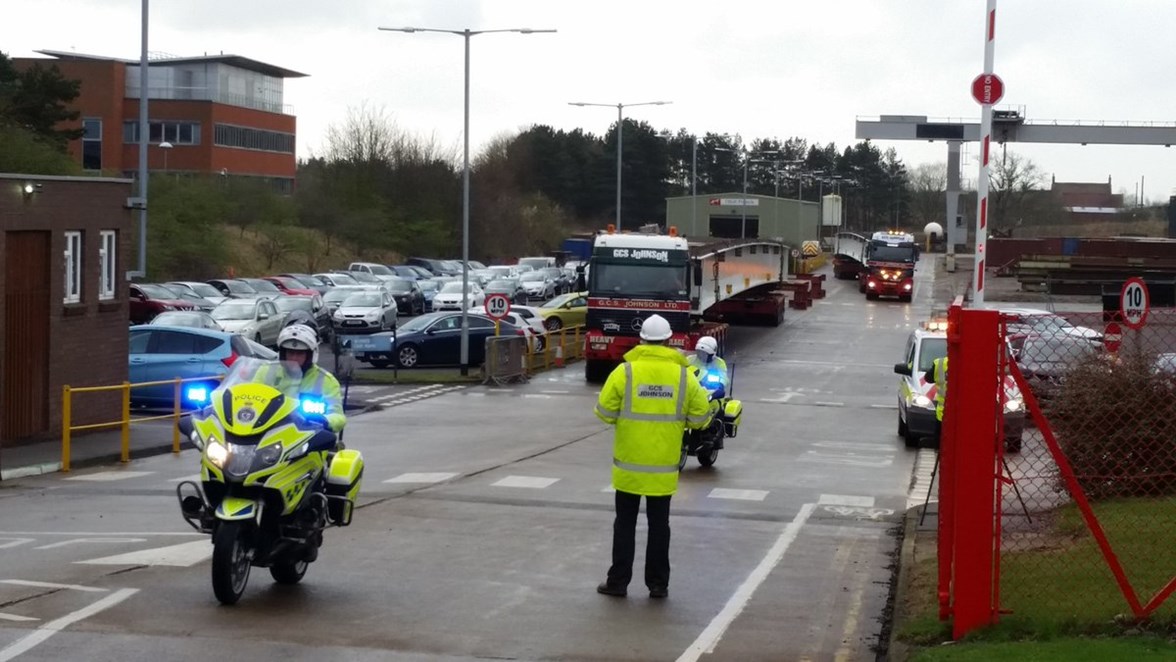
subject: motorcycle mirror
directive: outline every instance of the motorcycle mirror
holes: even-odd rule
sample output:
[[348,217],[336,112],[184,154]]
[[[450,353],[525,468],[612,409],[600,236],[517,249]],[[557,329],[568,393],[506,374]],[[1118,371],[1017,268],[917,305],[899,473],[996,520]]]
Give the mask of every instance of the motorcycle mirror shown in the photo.
[[905,363],[896,363],[894,366],[894,372],[897,374],[907,376],[912,376],[912,368]]

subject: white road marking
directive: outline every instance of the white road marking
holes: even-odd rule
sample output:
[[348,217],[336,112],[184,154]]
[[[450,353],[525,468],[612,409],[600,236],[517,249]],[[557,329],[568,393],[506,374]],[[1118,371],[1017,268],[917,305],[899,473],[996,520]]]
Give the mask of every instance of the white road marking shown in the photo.
[[802,462],[865,467],[884,467],[893,464],[893,457],[872,457],[860,456],[852,453],[840,454],[826,454],[813,451],[808,451],[797,460]]
[[30,542],[34,542],[35,538],[27,538],[15,537],[11,538],[7,537],[2,537],[0,540],[0,549],[6,549],[16,547]]
[[838,505],[871,508],[875,505],[875,498],[871,496],[857,496],[834,494],[821,494],[818,503],[822,505]]
[[720,488],[714,488],[708,495],[709,498],[756,501],[763,501],[769,492],[765,490],[737,489]]
[[935,449],[920,449],[917,453],[915,464],[913,471],[914,477],[912,485],[907,501],[907,508],[919,506],[926,500],[928,504],[938,503],[938,493],[932,489],[934,484],[933,477],[937,455]]
[[523,394],[522,397],[529,399],[551,399],[553,396],[547,394],[539,393],[537,394]]
[[424,483],[428,484],[442,482],[458,476],[458,473],[444,472],[436,472],[434,473],[405,473],[390,479],[383,481],[383,483]]
[[74,539],[69,539],[37,547],[33,549],[40,550],[44,550],[58,548],[77,544],[100,543],[129,543],[146,542],[146,538],[78,538]]
[[491,486],[536,489],[540,489],[545,488],[559,481],[559,478],[534,477],[526,476],[509,476],[492,484]]
[[37,646],[74,623],[99,613],[120,603],[136,593],[138,589],[123,588],[88,606],[42,625],[38,629],[13,643],[0,651],[0,662],[8,662]]
[[103,471],[66,478],[63,480],[74,481],[107,482],[124,480],[153,474],[153,471]]
[[843,407],[845,403],[841,402],[818,401],[814,403],[815,406],[828,407]]
[[39,588],[51,588],[63,590],[72,590],[82,592],[105,592],[109,589],[72,584],[64,584],[25,580],[13,579],[7,579],[5,580],[0,580],[0,584],[6,584],[20,586],[25,586]]
[[5,620],[15,622],[25,622],[41,620],[37,618],[4,613],[0,613],[0,620]]
[[616,491],[615,487],[611,485],[602,488],[601,492],[608,493],[615,493]]
[[798,536],[801,529],[813,512],[815,504],[804,504],[793,521],[788,524],[765,556],[729,599],[723,608],[678,659],[678,662],[696,662],[702,655],[712,653],[727,629],[747,605],[755,592],[781,560],[788,549]]
[[884,409],[893,410],[898,409],[898,406],[894,404],[870,404],[868,408],[879,409]]
[[561,395],[570,394],[570,391],[564,390],[545,390],[540,393],[546,394],[557,395]]
[[210,557],[214,549],[209,540],[200,540],[180,544],[75,562],[77,564],[104,565],[131,565],[189,567]]

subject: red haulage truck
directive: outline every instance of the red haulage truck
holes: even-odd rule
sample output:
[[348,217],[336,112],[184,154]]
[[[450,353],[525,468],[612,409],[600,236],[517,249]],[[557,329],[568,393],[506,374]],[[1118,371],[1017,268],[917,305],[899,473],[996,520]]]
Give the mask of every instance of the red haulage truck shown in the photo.
[[585,350],[585,375],[588,382],[601,383],[622,360],[625,353],[640,342],[639,331],[644,320],[655,312],[669,320],[674,333],[668,345],[691,351],[699,337],[712,335],[724,346],[729,321],[758,321],[777,326],[782,321],[787,299],[779,284],[786,278],[788,247],[777,241],[752,239],[691,241],[672,234],[601,233],[595,237],[589,271]]
[[859,276],[860,281],[859,289],[866,294],[867,299],[876,299],[881,296],[896,297],[903,301],[909,302],[912,298],[914,285],[914,271],[919,255],[918,247],[912,235],[894,230],[875,232],[867,247],[866,262],[867,271]]

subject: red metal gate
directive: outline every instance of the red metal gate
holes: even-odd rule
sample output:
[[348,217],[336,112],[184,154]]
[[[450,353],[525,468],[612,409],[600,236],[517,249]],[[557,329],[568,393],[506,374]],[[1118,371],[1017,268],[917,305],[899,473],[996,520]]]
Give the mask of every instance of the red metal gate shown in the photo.
[[[1145,329],[1124,332],[1120,348],[1102,339],[1103,313],[1060,315],[963,309],[958,300],[949,313],[949,383],[941,451],[939,545],[941,618],[952,618],[955,637],[1003,618],[1025,618],[1062,629],[1091,632],[1125,620],[1176,616],[1176,601],[1167,600],[1176,589],[1176,390],[1176,312],[1153,312]],[[1020,417],[1027,422],[1019,437],[1007,433],[1018,430]]]

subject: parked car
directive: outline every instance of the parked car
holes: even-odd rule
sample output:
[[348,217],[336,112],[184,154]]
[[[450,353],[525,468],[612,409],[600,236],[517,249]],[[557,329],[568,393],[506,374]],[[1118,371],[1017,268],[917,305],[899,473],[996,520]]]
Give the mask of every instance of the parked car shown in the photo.
[[228,298],[217,289],[208,283],[196,281],[169,281],[165,285],[186,289],[195,295],[211,302],[214,306]]
[[345,287],[339,287],[330,289],[322,298],[324,304],[332,316],[344,300],[356,292],[363,291],[363,288],[347,286]]
[[181,311],[165,311],[156,316],[149,324],[214,330],[223,331],[223,327],[205,311],[195,311],[183,310]]
[[1103,348],[1102,343],[1081,336],[1064,335],[1030,335],[1025,338],[1016,357],[1017,365],[1039,400],[1049,400],[1057,393],[1070,369],[1079,363],[1101,353]]
[[318,273],[313,275],[325,282],[331,287],[356,287],[362,284],[348,273],[329,272],[331,273]]
[[[537,309],[525,306],[512,305],[509,312],[502,320],[518,328],[523,330],[528,339],[528,346],[532,352],[540,352],[545,348],[548,332],[544,325],[541,317],[536,313]],[[469,312],[481,315],[485,315],[484,308],[471,308]]]
[[306,288],[313,289],[322,296],[331,286],[317,277],[309,274],[299,273],[286,273],[277,275],[280,277],[287,278],[292,278],[298,281]]
[[555,283],[541,272],[535,271],[522,274],[519,279],[519,281],[527,295],[529,300],[537,300],[546,301],[556,296]]
[[257,298],[259,295],[258,291],[247,283],[239,279],[214,279],[206,282],[219,290],[226,298]]
[[423,291],[418,286],[416,280],[396,278],[387,281],[386,289],[390,292],[395,300],[399,311],[404,311],[408,315],[419,315],[425,313],[425,299]]
[[539,270],[548,267],[556,267],[556,258],[543,256],[541,257],[523,257],[518,259],[518,265],[529,267],[535,270]]
[[385,280],[396,277],[399,275],[387,266],[382,264],[365,262],[352,262],[348,268],[348,273],[361,273],[370,275],[380,280]]
[[483,306],[485,296],[481,289],[476,283],[470,282],[465,297],[465,305],[462,304],[463,296],[463,284],[459,281],[452,281],[444,284],[433,300],[433,310],[460,310],[473,306]]
[[175,295],[177,299],[182,300],[195,305],[198,310],[205,312],[211,311],[215,307],[216,303],[198,295],[186,288],[166,283],[164,283],[159,286],[166,288]]
[[417,284],[421,291],[425,302],[425,311],[430,313],[433,309],[433,300],[435,296],[439,291],[442,283],[435,279],[430,278],[418,281]]
[[586,322],[588,293],[584,292],[561,295],[543,304],[539,309],[546,328],[550,331],[555,331],[566,326],[573,326],[582,325]]
[[385,331],[396,328],[398,317],[398,308],[390,292],[379,290],[364,290],[355,292],[346,298],[332,315],[333,323],[336,333],[372,333]]
[[443,276],[456,275],[460,274],[460,267],[456,270],[450,265],[446,266],[446,261],[437,259],[414,257],[410,257],[405,260],[406,264],[419,266],[426,269],[436,276]]
[[262,279],[275,285],[283,294],[292,295],[314,296],[319,294],[318,290],[307,286],[299,280],[288,276],[269,276]]
[[268,347],[276,346],[279,334],[284,327],[285,314],[279,313],[272,299],[253,299],[230,300],[219,305],[210,313],[226,331],[239,334]]
[[1102,340],[1102,333],[1089,327],[1076,326],[1058,314],[1045,310],[1029,308],[1010,308],[998,310],[1007,323],[1007,330],[1010,335],[1034,333],[1048,336],[1068,335],[1098,341]]
[[[461,313],[437,312],[420,316],[406,322],[396,333],[395,359],[400,368],[411,368],[426,366],[460,365]],[[494,321],[483,315],[467,313],[469,328],[469,360],[472,365],[481,364],[484,360],[485,338],[495,333]],[[499,324],[500,335],[525,335],[524,331],[506,322]],[[385,366],[372,362],[377,367]]]
[[543,333],[547,331],[540,308],[523,305],[512,305],[509,312],[517,314],[526,321],[526,323],[538,333]]
[[197,310],[197,305],[180,298],[171,290],[161,285],[141,283],[130,283],[129,288],[129,315],[131,324],[140,324],[148,322],[161,312],[176,310]]
[[[130,327],[128,379],[132,384],[168,380],[223,376],[240,356],[272,360],[278,358],[276,353],[245,338],[222,331],[175,326],[155,325],[143,325]],[[136,387],[130,390],[131,404],[137,406],[172,406],[174,401],[174,384]],[[210,388],[216,385],[211,379],[208,384],[190,382],[182,391],[182,397],[192,388]]]
[[283,326],[287,327],[297,323],[305,323],[316,331],[321,342],[330,342],[333,331],[333,326],[331,317],[332,313],[319,295],[315,294],[308,296],[304,295],[284,296],[274,300],[274,304],[279,313],[287,316]]
[[258,297],[271,298],[279,297],[283,295],[283,291],[273,283],[263,278],[241,278],[241,280],[255,289],[258,293]]
[[554,283],[554,294],[564,294],[570,292],[574,289],[575,279],[574,273],[570,273],[564,269],[556,267],[548,267],[540,270],[540,272]]
[[493,294],[502,294],[507,296],[512,303],[521,304],[526,304],[528,301],[527,293],[518,279],[499,278],[488,282],[484,287],[484,292],[487,296]]

